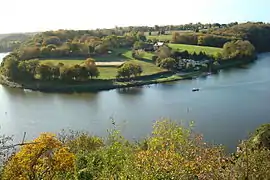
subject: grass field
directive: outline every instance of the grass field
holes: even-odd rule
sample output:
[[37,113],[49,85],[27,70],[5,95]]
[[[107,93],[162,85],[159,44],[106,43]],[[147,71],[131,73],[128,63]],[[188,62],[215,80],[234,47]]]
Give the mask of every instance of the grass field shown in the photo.
[[[143,72],[142,76],[143,75],[149,75],[164,71],[164,70],[158,67],[154,64],[152,62],[152,58],[153,54],[151,53],[145,52],[143,59],[144,60],[137,60],[132,57],[132,52],[131,50],[123,49],[116,49],[113,54],[100,56],[94,58],[96,61],[100,74],[99,79],[113,79],[116,77],[117,71],[117,67],[122,63],[126,61],[133,62],[138,64],[142,66]],[[43,64],[52,64],[57,65],[58,63],[62,63],[66,65],[72,65],[79,64],[83,63],[85,59],[77,58],[70,59],[72,58],[67,58],[65,59],[49,59],[41,60],[39,61]],[[118,53],[122,53],[122,56],[117,56]]]
[[178,32],[182,34],[183,33],[189,33],[194,31],[185,30],[185,31],[178,30],[180,31],[166,31],[166,35],[158,35],[158,31],[156,31],[152,32],[150,36],[149,37],[149,32],[145,32],[145,37],[146,35],[147,39],[156,39],[160,41],[164,41],[168,40],[171,41],[172,39],[172,33],[174,32]]
[[[165,71],[165,70],[162,69],[158,67],[150,62],[146,62],[138,60],[130,60],[130,62],[133,62],[138,64],[142,66],[143,71],[142,75],[149,75]],[[116,76],[117,72],[117,68],[115,67],[98,67],[100,74],[99,79],[114,79]]]
[[191,53],[195,52],[197,53],[201,52],[201,51],[206,53],[207,54],[212,55],[216,53],[220,53],[222,52],[222,48],[209,47],[205,46],[188,45],[184,44],[168,44],[169,46],[170,47],[175,50],[179,51],[184,50],[186,50]]

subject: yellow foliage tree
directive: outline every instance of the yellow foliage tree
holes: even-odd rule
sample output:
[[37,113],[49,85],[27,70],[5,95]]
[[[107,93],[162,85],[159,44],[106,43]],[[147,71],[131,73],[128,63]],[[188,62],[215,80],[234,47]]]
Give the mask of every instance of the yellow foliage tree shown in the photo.
[[58,175],[68,172],[74,172],[74,164],[75,158],[74,154],[69,152],[68,148],[63,145],[55,136],[54,134],[45,133],[42,134],[31,143],[25,145],[13,156],[11,158],[8,162],[4,170],[3,179],[10,180],[34,180],[41,179],[45,180],[54,179]]

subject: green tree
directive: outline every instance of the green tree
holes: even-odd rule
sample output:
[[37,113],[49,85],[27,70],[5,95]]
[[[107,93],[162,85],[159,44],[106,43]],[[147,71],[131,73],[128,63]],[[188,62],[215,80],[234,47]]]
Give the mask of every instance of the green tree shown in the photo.
[[176,68],[177,62],[175,59],[169,57],[169,58],[162,59],[159,65],[160,67],[166,69],[170,70],[174,70]]
[[254,59],[255,55],[256,57],[255,50],[255,49],[253,45],[248,41],[236,40],[238,41],[227,42],[229,43],[224,44],[223,50],[223,54],[225,58],[230,59]]
[[28,80],[32,80],[34,79],[36,74],[36,70],[39,65],[39,61],[37,60],[28,60],[26,61],[20,61],[18,65],[18,69],[22,79]]
[[3,60],[3,61],[1,65],[1,73],[5,76],[13,80],[16,80],[21,77],[20,76],[19,72],[18,67],[19,62],[16,56],[10,55],[6,56]]
[[133,47],[135,50],[142,49],[145,47],[146,43],[142,41],[136,41],[133,46]]
[[70,81],[74,80],[73,77],[74,77],[72,72],[70,68],[66,66],[61,66],[60,69],[60,79],[64,81]]
[[107,53],[108,49],[108,46],[105,44],[104,43],[97,45],[95,48],[95,52],[98,54],[103,54]]
[[144,32],[138,32],[137,34],[137,38],[139,41],[143,41],[143,42],[147,40],[146,35],[145,37]]
[[60,75],[60,68],[61,67],[57,66],[54,65],[50,67],[51,77],[54,79],[59,79]]
[[39,75],[40,75],[40,79],[45,80],[50,80],[52,76],[51,69],[51,67],[50,66],[45,64],[42,64],[38,66],[36,70]]
[[121,78],[121,77],[130,79],[131,76],[138,77],[136,76],[140,76],[143,71],[141,66],[139,64],[131,63],[125,63],[118,69],[117,73],[117,77],[120,78]]

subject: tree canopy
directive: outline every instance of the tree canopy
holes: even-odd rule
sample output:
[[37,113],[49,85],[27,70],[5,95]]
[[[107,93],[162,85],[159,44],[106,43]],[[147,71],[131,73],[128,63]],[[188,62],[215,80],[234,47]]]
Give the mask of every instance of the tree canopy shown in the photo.
[[128,80],[131,76],[135,77],[140,76],[143,71],[141,66],[135,63],[126,62],[128,63],[124,63],[118,70],[117,73],[117,77],[120,78],[128,78]]

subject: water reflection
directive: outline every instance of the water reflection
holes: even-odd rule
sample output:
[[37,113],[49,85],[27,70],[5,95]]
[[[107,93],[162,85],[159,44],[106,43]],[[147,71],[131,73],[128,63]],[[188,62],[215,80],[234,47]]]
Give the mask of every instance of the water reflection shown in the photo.
[[157,84],[158,87],[164,89],[171,89],[175,88],[175,85],[176,87],[178,83],[176,81],[174,82],[170,82],[159,84]]
[[143,88],[145,87],[131,87],[127,88],[121,88],[116,90],[117,92],[117,93],[125,95],[139,95],[143,93]]

